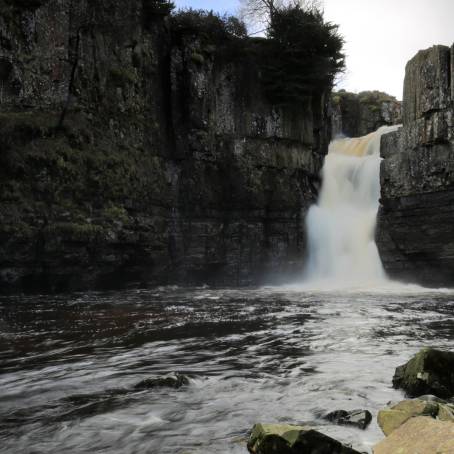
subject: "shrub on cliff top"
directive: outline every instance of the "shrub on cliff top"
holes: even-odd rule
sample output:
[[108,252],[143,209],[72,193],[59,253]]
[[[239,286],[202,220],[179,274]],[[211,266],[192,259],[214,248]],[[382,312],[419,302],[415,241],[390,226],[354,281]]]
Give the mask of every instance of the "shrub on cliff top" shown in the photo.
[[323,12],[316,8],[305,9],[298,5],[274,10],[268,31],[269,54],[268,62],[264,67],[264,83],[266,91],[273,102],[280,104],[291,104],[306,99],[309,95],[331,89],[336,75],[344,70],[345,64],[345,57],[342,51],[344,41],[338,30],[338,26],[329,22],[324,21]]
[[145,10],[148,15],[163,16],[169,15],[175,7],[174,3],[168,0],[144,0],[143,4]]
[[246,26],[237,17],[226,15],[221,16],[212,11],[198,10],[190,8],[181,10],[171,16],[171,22],[173,31],[179,35],[190,34],[194,34],[205,40],[214,43],[222,43],[231,39],[240,38],[245,38],[247,34]]

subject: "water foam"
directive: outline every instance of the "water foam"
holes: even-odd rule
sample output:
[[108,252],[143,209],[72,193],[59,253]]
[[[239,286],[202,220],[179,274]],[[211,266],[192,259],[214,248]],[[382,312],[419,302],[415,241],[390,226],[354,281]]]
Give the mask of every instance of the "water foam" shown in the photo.
[[306,219],[307,227],[309,254],[304,281],[313,287],[330,288],[384,287],[388,281],[381,262],[375,240],[375,232],[380,193],[380,139],[383,134],[396,130],[399,126],[381,127],[375,132],[363,137],[350,139],[346,138],[334,140],[330,145],[322,172],[322,185],[318,203],[310,208]]

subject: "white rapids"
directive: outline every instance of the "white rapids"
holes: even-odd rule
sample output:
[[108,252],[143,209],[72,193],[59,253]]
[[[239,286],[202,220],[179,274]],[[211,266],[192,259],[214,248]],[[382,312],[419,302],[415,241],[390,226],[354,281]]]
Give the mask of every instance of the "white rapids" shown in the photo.
[[337,139],[331,142],[322,172],[322,185],[318,203],[310,208],[307,216],[308,248],[308,259],[304,281],[313,284],[324,284],[328,287],[382,286],[387,280],[379,255],[375,240],[375,232],[380,193],[380,139],[383,134],[396,130],[399,126],[382,127],[375,132],[363,137]]

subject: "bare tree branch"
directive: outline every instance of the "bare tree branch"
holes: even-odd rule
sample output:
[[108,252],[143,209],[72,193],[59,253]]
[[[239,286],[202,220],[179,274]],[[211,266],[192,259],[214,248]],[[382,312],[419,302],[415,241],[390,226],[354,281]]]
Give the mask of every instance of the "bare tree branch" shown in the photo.
[[274,13],[280,9],[290,7],[299,7],[305,10],[322,10],[322,0],[240,0],[240,9],[239,11],[240,17],[248,26],[250,30],[255,30],[249,34],[254,34],[261,33],[256,30],[266,30],[270,24]]

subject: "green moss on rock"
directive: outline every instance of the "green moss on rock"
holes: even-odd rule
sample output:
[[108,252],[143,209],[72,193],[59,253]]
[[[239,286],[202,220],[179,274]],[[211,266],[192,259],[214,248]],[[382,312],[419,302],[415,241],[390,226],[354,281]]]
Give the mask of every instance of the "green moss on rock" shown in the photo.
[[393,379],[393,386],[396,388],[401,388],[405,390],[408,396],[415,397],[425,394],[433,394],[441,398],[450,397],[454,395],[454,352],[437,350],[432,348],[424,348],[409,361],[396,369]]

